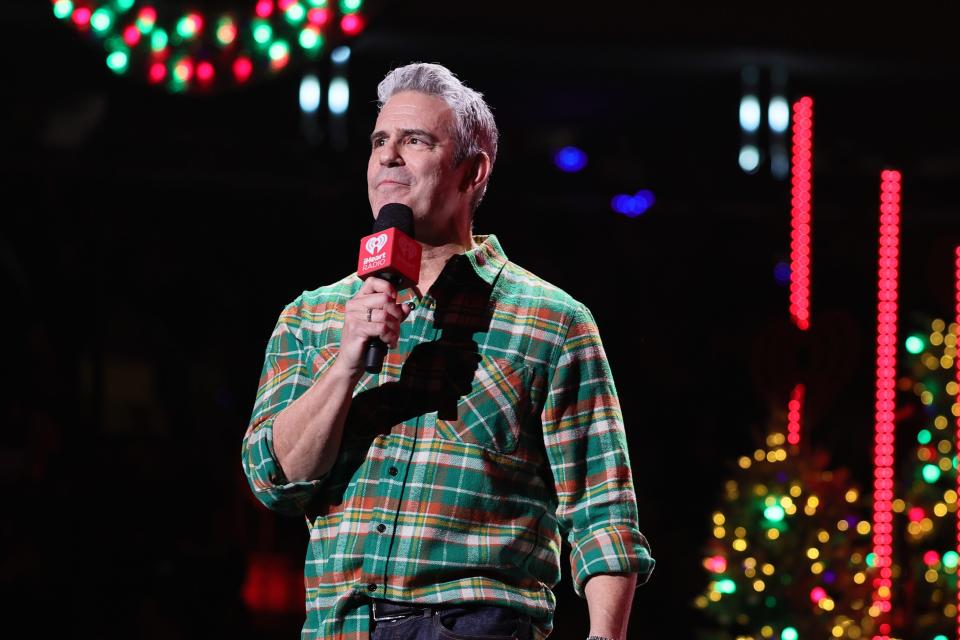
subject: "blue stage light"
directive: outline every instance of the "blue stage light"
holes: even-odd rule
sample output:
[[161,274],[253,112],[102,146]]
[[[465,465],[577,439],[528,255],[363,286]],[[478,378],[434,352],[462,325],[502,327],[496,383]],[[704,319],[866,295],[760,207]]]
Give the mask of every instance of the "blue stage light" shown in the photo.
[[611,201],[611,207],[616,212],[629,217],[635,217],[644,213],[652,206],[655,201],[654,194],[648,190],[640,190],[635,195],[617,194]]
[[776,263],[774,270],[774,276],[777,283],[781,285],[789,284],[791,275],[791,271],[789,263],[783,262]]
[[587,162],[587,154],[578,148],[572,146],[568,146],[557,151],[554,157],[554,161],[557,167],[563,171],[570,173],[578,172],[586,166]]

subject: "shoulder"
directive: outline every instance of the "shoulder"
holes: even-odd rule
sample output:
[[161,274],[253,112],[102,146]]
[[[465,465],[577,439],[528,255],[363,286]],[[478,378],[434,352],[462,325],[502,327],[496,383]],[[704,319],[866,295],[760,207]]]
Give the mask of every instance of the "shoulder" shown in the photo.
[[337,281],[311,290],[305,290],[293,300],[285,305],[280,317],[280,322],[299,328],[303,325],[313,325],[330,321],[334,316],[342,315],[344,304],[353,297],[362,285],[362,281],[357,276],[355,272]]
[[560,320],[562,325],[568,327],[573,324],[586,320],[593,321],[592,314],[585,304],[571,295],[567,291],[513,262],[507,262],[502,271],[498,280],[498,295],[501,300],[513,304],[538,308],[548,312]]
[[304,290],[291,304],[295,304],[303,308],[342,304],[351,299],[362,286],[362,281],[355,272],[337,281],[311,290]]

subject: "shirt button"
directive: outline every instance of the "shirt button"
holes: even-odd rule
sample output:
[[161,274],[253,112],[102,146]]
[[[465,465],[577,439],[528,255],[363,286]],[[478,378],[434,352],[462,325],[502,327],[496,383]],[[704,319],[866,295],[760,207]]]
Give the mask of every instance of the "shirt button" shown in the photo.
[[382,523],[379,523],[376,528],[378,532],[383,533],[386,529],[386,525]]
[[409,308],[411,311],[415,309],[417,305],[417,303],[413,300],[411,300],[406,303]]
[[375,583],[371,583],[367,585],[367,589],[369,592],[373,592],[377,590],[377,586]]
[[395,467],[390,467],[388,470],[389,475],[394,476],[398,475],[398,469]]

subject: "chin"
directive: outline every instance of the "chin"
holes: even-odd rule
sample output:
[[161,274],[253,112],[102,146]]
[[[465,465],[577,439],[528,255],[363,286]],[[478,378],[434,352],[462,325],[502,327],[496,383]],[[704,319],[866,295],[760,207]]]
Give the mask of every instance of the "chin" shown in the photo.
[[[373,209],[375,214],[378,214],[380,209],[387,204],[396,203],[402,204],[407,206],[413,208],[409,202],[404,198],[400,197],[378,196],[374,201]],[[415,211],[414,213],[414,218],[418,217]]]

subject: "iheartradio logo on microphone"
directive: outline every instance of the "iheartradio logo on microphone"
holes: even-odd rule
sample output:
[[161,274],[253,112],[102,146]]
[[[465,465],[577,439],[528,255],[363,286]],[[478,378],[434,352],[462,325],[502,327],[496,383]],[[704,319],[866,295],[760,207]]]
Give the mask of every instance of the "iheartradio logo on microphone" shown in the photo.
[[370,256],[374,256],[385,246],[388,241],[387,234],[381,233],[366,240],[364,247]]
[[383,231],[361,238],[357,275],[362,279],[372,276],[381,276],[391,274],[400,278],[402,282],[398,289],[403,289],[419,281],[419,276],[422,248],[417,242],[395,227],[391,227]]

